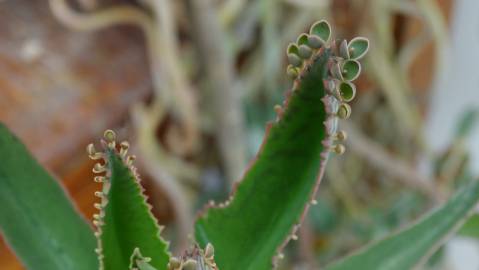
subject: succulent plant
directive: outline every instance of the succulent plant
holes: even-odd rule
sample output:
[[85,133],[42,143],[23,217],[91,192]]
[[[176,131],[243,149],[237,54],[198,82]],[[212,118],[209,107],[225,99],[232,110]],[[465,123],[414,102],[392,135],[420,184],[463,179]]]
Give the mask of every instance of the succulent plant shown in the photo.
[[[309,33],[301,34],[295,43],[289,45],[287,50],[288,62],[287,73],[293,80],[291,90],[287,91],[284,104],[274,106],[277,118],[266,126],[267,132],[261,149],[226,202],[208,204],[196,220],[193,247],[177,257],[173,257],[168,250],[169,244],[160,236],[162,228],[152,214],[134,163],[135,157],[128,154],[129,143],[125,141],[118,143],[115,132],[107,130],[100,142],[102,150],[98,151],[94,144],[87,145],[88,156],[97,162],[93,167],[96,182],[102,183],[102,188],[94,194],[100,199],[94,206],[99,210],[92,219],[96,228],[94,233],[77,213],[60,186],[31,156],[25,148],[4,126],[0,124],[0,152],[3,157],[0,167],[0,231],[28,269],[43,270],[182,270],[265,270],[274,268],[284,256],[282,252],[289,241],[298,239],[297,232],[308,209],[316,204],[316,193],[331,153],[343,154],[346,148],[340,143],[348,138],[345,132],[338,130],[338,119],[347,119],[351,113],[350,103],[357,94],[353,82],[362,70],[359,60],[365,56],[369,46],[366,38],[355,38],[349,42],[333,39],[330,25],[324,20],[313,24]],[[422,262],[444,242],[444,237],[454,232],[465,220],[479,200],[479,180],[471,182],[440,208],[409,227],[329,266],[325,269],[410,269]]]
[[[356,91],[354,85],[342,75],[357,72],[349,78],[356,78],[361,68],[346,70],[343,64],[351,60],[339,56],[337,48],[340,43],[331,39],[331,30],[327,21],[320,21],[312,26],[309,34],[301,34],[295,43],[288,46],[287,52],[290,65],[286,68],[293,81],[293,87],[286,94],[286,98],[282,105],[275,106],[278,118],[267,126],[267,132],[261,149],[239,184],[235,187],[230,199],[217,205],[211,203],[197,221],[195,234],[200,245],[213,244],[217,250],[223,250],[228,246],[227,250],[217,254],[216,260],[221,269],[268,269],[283,257],[282,250],[290,240],[297,239],[296,233],[308,208],[316,203],[315,199],[317,190],[331,152],[338,154],[344,154],[345,148],[340,142],[346,138],[346,133],[338,130],[338,119],[349,118],[352,108],[347,104],[354,98]],[[308,40],[320,40],[321,46],[310,46]],[[240,258],[252,258],[247,261]],[[259,241],[264,245],[256,245]]]

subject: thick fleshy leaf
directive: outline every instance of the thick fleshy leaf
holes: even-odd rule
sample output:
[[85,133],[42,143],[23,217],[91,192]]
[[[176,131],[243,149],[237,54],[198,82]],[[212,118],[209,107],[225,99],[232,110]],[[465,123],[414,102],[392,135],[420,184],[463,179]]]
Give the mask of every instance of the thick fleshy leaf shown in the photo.
[[350,41],[348,46],[349,50],[350,58],[353,59],[358,60],[365,56],[369,48],[369,40],[365,38],[361,37],[356,37]]
[[337,84],[338,86],[338,93],[342,100],[348,102],[354,99],[354,98],[356,94],[356,89],[355,85],[350,82],[341,82]]
[[288,60],[290,64],[296,67],[298,67],[302,65],[302,61],[300,57],[298,45],[292,43],[288,46],[287,50],[287,54]]
[[298,46],[301,45],[307,45],[308,43],[308,36],[305,32],[304,34],[302,34],[297,38],[297,42]]
[[339,45],[338,51],[340,56],[344,59],[350,59],[350,55],[347,41],[345,40],[344,40],[340,42]]
[[133,157],[127,155],[128,143],[124,142],[120,144],[120,151],[115,141],[116,135],[109,129],[105,134],[105,140],[101,143],[105,147],[105,152],[96,152],[92,144],[88,148],[88,152],[93,159],[103,159],[105,164],[97,163],[94,168],[94,172],[101,173],[106,172],[106,176],[97,176],[97,181],[103,182],[103,190],[98,194],[102,200],[96,207],[101,209],[94,221],[98,228],[97,234],[98,238],[98,251],[101,269],[110,270],[129,270],[131,255],[137,247],[145,257],[151,258],[150,265],[159,270],[166,269],[170,256],[168,250],[168,244],[160,236],[161,229],[151,211],[151,207],[147,202],[140,183],[139,177],[136,172],[136,168],[132,165]]
[[331,28],[330,24],[326,21],[324,20],[322,20],[318,22],[314,24],[313,24],[310,30],[310,34],[313,35],[317,36],[325,43],[329,42],[329,41],[331,37]]
[[308,59],[312,54],[312,50],[308,45],[308,36],[305,32],[304,34],[300,35],[297,40],[298,50],[298,54],[301,58],[306,59]]
[[293,84],[293,89],[287,93],[287,99],[283,103],[284,107],[277,105],[275,109],[278,115],[276,121],[268,125],[265,139],[260,151],[230,199],[217,207],[209,207],[197,221],[195,228],[196,239],[203,248],[208,243],[214,245],[216,262],[220,270],[260,270],[271,269],[274,262],[282,257],[281,252],[289,240],[298,238],[295,234],[309,205],[315,204],[314,197],[330,152],[343,153],[345,148],[340,144],[335,144],[337,138],[343,138],[337,131],[337,115],[345,116],[344,108],[350,112],[349,105],[342,103],[333,94],[334,89],[325,89],[334,79],[329,69],[331,60],[340,58],[332,54],[334,50],[326,47],[314,51],[310,59],[306,60]]
[[352,255],[326,268],[326,270],[396,270],[413,269],[425,261],[443,244],[447,237],[456,232],[465,221],[479,201],[479,181],[473,180],[455,195],[444,205],[423,218],[416,223],[378,242],[372,244]]
[[294,54],[298,55],[299,54],[299,50],[297,44],[292,43],[288,45],[287,52],[289,54]]
[[303,59],[309,59],[313,53],[311,48],[309,46],[305,45],[300,45],[299,48],[299,56]]
[[355,60],[346,60],[342,65],[341,71],[342,73],[342,77],[345,79],[343,80],[352,81],[358,78],[361,71],[361,66],[359,62]]
[[0,124],[0,154],[2,158],[0,165],[0,231],[27,269],[44,270],[93,270],[98,269],[98,263],[94,250],[96,246],[95,238],[92,230],[77,212],[62,188],[38,163],[19,140],[2,124]]

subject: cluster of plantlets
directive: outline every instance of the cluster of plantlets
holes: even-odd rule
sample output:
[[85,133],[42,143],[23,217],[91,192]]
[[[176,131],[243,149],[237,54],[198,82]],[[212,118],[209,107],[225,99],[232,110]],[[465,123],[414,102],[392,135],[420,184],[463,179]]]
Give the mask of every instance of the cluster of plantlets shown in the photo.
[[[337,125],[335,116],[344,119],[349,118],[351,111],[351,107],[346,103],[353,100],[356,94],[356,86],[351,82],[359,77],[361,69],[361,65],[358,60],[365,56],[369,46],[369,42],[366,38],[358,37],[352,40],[349,43],[345,40],[334,40],[331,45],[331,28],[327,21],[322,21],[315,23],[311,28],[309,34],[304,33],[299,36],[296,43],[291,43],[288,47],[287,51],[290,64],[287,69],[288,75],[295,80],[295,84],[294,91],[304,75],[302,72],[308,72],[312,62],[316,61],[319,56],[326,50],[330,50],[331,56],[328,61],[329,76],[323,80],[325,89],[327,94],[322,100],[325,106],[327,112],[330,116],[325,123],[330,136],[335,131],[333,127]],[[344,153],[345,149],[343,145],[337,144],[334,148],[335,152],[339,154]],[[336,135],[336,139],[341,141],[346,139],[346,133],[340,130]]]
[[[101,143],[103,150],[98,152],[92,143],[87,148],[88,155],[99,163],[94,164],[95,181],[102,183],[102,189],[94,194],[101,200],[94,206],[99,210],[94,216],[95,234],[79,217],[61,189],[27,152],[21,143],[2,126],[0,130],[0,151],[6,158],[0,165],[0,203],[4,206],[0,211],[0,227],[8,242],[30,270],[89,270],[94,269],[117,270],[216,270],[266,270],[276,267],[284,256],[282,251],[289,241],[298,239],[296,233],[310,205],[316,204],[316,193],[331,152],[342,154],[345,149],[339,142],[346,139],[346,133],[338,130],[338,118],[348,118],[352,110],[347,103],[354,98],[356,91],[352,81],[358,77],[361,67],[358,60],[364,56],[369,46],[367,39],[357,37],[349,42],[331,39],[331,28],[325,20],[312,25],[310,34],[301,34],[296,43],[288,46],[288,73],[294,80],[283,104],[275,106],[278,118],[269,124],[262,147],[227,201],[216,205],[211,202],[196,220],[193,248],[179,257],[172,257],[168,250],[169,244],[160,237],[162,229],[152,214],[143,191],[137,171],[133,164],[134,156],[128,154],[129,142],[117,143],[115,132],[107,130]],[[479,200],[479,181],[472,182],[440,209],[414,225],[330,266],[325,269],[411,269],[424,260],[443,243],[445,236],[454,232],[472,210]],[[31,186],[31,180],[36,180],[35,185]],[[413,239],[416,245],[409,246]]]

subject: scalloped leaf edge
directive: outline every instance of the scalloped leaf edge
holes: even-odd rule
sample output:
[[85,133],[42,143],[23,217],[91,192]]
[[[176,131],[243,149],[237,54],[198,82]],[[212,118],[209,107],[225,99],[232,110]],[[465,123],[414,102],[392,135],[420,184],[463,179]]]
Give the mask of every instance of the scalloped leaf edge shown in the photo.
[[[93,214],[93,223],[96,229],[94,234],[97,239],[97,247],[95,250],[98,256],[100,270],[104,269],[103,257],[104,259],[101,236],[102,234],[102,229],[104,225],[105,209],[108,203],[108,195],[111,185],[111,171],[108,170],[108,157],[107,151],[111,151],[120,157],[123,163],[130,171],[134,178],[135,182],[138,186],[144,203],[147,207],[149,216],[153,221],[158,231],[157,236],[156,234],[157,239],[165,243],[167,250],[170,244],[169,241],[164,240],[161,236],[164,227],[159,225],[158,221],[151,211],[152,207],[147,201],[148,197],[144,193],[145,190],[141,184],[141,180],[136,168],[133,163],[137,156],[133,155],[128,155],[128,152],[130,145],[128,141],[123,141],[118,145],[116,141],[116,133],[112,130],[108,129],[104,133],[103,137],[100,141],[103,151],[97,151],[93,143],[90,143],[86,148],[89,158],[98,162],[94,164],[92,171],[97,174],[94,178],[94,181],[102,184],[102,190],[94,192],[94,195],[100,199],[100,203],[95,203],[94,206],[98,211],[98,213]],[[168,250],[168,253],[171,258],[171,254]],[[134,252],[132,256],[136,254]]]
[[[322,143],[326,147],[324,151],[320,153],[321,159],[321,165],[317,181],[310,195],[310,203],[305,205],[299,221],[292,228],[290,233],[276,251],[276,255],[272,259],[273,268],[278,265],[278,261],[284,258],[282,251],[290,241],[299,239],[296,233],[305,217],[311,205],[316,205],[317,201],[315,199],[330,151],[340,155],[345,152],[345,148],[343,144],[334,144],[335,141],[342,141],[347,138],[347,134],[343,131],[337,131],[338,118],[343,119],[349,118],[351,111],[351,107],[347,102],[351,102],[355,95],[355,87],[350,80],[346,80],[343,76],[341,69],[339,73],[335,69],[351,58],[341,58],[340,48],[341,44],[349,44],[344,40],[336,40],[330,42],[332,34],[330,25],[324,20],[320,20],[312,25],[308,39],[308,43],[304,45],[302,37],[306,34],[300,34],[297,40],[298,43],[290,43],[286,51],[290,64],[287,68],[287,75],[293,79],[293,85],[292,89],[286,92],[283,106],[275,104],[274,109],[277,115],[275,123],[268,123],[261,147],[256,156],[260,155],[263,147],[269,136],[269,132],[272,125],[281,121],[283,115],[284,109],[287,105],[292,94],[300,88],[302,78],[306,76],[314,62],[318,60],[325,50],[329,50],[334,54],[330,58],[327,64],[329,69],[328,79],[323,81],[326,94],[322,99],[326,111],[329,116],[323,123],[325,127],[327,136]],[[241,185],[242,180],[235,183],[228,199],[225,201],[216,205],[214,201],[210,201],[197,215],[197,219],[205,215],[210,208],[226,208],[233,200],[239,185]],[[325,42],[321,37],[314,34],[313,27],[321,23],[326,23],[329,27],[329,34],[328,38]],[[339,88],[340,83],[346,83],[354,88],[353,97],[345,98]],[[300,57],[300,46],[306,46],[311,50],[311,54],[309,58]],[[244,173],[242,179],[246,174],[255,162],[256,158],[253,158]],[[356,60],[364,56],[368,48],[358,57],[351,60]],[[352,40],[360,39],[366,40],[369,47],[369,41],[365,38],[359,37]],[[319,40],[319,43],[311,44],[311,40],[315,41]],[[353,78],[356,79],[359,75],[361,68],[359,68],[358,74]]]

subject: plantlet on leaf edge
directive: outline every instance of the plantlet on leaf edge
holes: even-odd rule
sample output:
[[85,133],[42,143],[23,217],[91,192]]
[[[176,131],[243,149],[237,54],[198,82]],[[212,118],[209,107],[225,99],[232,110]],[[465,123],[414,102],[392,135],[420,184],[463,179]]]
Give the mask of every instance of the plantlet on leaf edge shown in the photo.
[[[212,243],[218,251],[216,261],[221,270],[262,270],[271,268],[271,263],[275,266],[282,257],[282,250],[290,240],[297,240],[296,232],[305,216],[309,206],[316,203],[315,196],[330,153],[344,154],[345,148],[340,142],[347,138],[346,133],[337,130],[338,118],[347,119],[351,113],[351,108],[348,103],[354,98],[356,90],[351,81],[358,77],[361,65],[355,59],[362,57],[367,49],[366,39],[355,39],[361,42],[354,59],[350,53],[349,44],[344,41],[331,41],[331,30],[327,21],[320,21],[312,26],[309,34],[301,34],[296,43],[289,44],[287,51],[289,65],[286,72],[293,80],[293,88],[286,93],[286,98],[283,104],[274,106],[277,116],[274,122],[267,125],[265,138],[257,156],[246,172],[242,181],[237,184],[228,200],[217,205],[213,202],[199,215],[195,228],[195,235],[200,244]],[[344,48],[340,50],[340,43]]]
[[106,130],[101,143],[103,151],[97,151],[92,143],[86,147],[89,157],[97,162],[93,167],[93,172],[100,175],[95,176],[93,180],[102,184],[102,189],[94,193],[101,200],[93,205],[99,210],[93,217],[93,223],[97,229],[95,233],[98,245],[96,251],[98,255],[100,270],[117,270],[128,269],[132,256],[144,254],[147,259],[139,260],[141,265],[151,264],[152,269],[165,270],[170,257],[168,250],[169,243],[163,240],[160,235],[162,228],[150,211],[152,207],[147,201],[143,188],[140,184],[140,180],[136,167],[132,164],[135,159],[135,155],[128,155],[129,143],[125,141],[118,144],[116,140],[116,134],[111,130]]

